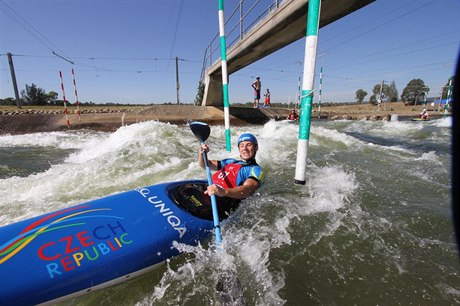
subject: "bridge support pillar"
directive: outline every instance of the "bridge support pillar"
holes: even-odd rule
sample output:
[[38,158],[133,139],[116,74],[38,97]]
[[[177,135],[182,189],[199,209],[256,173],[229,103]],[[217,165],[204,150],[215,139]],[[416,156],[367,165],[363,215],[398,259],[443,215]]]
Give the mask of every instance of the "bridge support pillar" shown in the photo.
[[201,106],[222,106],[223,104],[222,85],[221,74],[206,74],[205,81],[205,88],[202,102]]

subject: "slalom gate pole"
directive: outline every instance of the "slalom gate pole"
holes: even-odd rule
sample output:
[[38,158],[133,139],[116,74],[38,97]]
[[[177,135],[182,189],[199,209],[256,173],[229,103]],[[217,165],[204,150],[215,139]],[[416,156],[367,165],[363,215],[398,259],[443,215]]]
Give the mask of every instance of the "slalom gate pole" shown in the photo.
[[[446,99],[446,103],[444,109],[443,117],[447,117],[448,115],[448,110],[450,107],[450,101],[452,97],[452,78],[449,79],[447,95]],[[441,95],[441,101],[442,99],[442,93]]]
[[72,67],[72,73],[74,88],[76,100],[76,104],[78,117],[78,120],[81,121],[81,115],[79,107],[79,101],[78,97],[77,88],[76,84],[75,77],[74,69]]
[[226,151],[229,152],[231,151],[231,136],[230,129],[229,106],[228,81],[227,60],[226,42],[225,31],[224,26],[225,28],[224,9],[224,4],[223,0],[218,0],[218,5],[219,9],[218,13],[219,21],[219,30],[220,36],[221,56],[222,78],[223,99],[224,101],[224,117],[226,140]]
[[298,85],[297,100],[297,106],[300,107],[301,95],[301,76],[299,76],[298,81]]
[[321,0],[308,0],[308,11],[307,22],[305,55],[304,64],[303,81],[301,101],[300,121],[298,138],[297,155],[295,176],[294,183],[304,185],[306,182],[306,165],[308,154],[308,149],[310,129],[314,82],[317,48],[317,36],[319,25],[320,10],[321,4]]
[[323,68],[321,65],[320,72],[320,81],[319,88],[318,105],[318,111],[317,118],[320,119],[321,106],[321,102],[322,86],[323,69]]
[[65,117],[66,115],[67,126],[70,127],[70,123],[68,113],[67,104],[67,100],[66,100],[64,87],[62,74],[61,70],[59,70],[59,74],[61,83],[61,88],[63,96],[64,107]]

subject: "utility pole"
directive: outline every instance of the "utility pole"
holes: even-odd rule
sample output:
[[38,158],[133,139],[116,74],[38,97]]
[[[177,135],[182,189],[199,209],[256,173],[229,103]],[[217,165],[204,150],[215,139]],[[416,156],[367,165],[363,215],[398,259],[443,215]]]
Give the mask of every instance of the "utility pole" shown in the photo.
[[378,111],[380,111],[381,104],[382,100],[382,95],[384,83],[384,80],[382,80],[380,88],[379,96],[378,101]]
[[179,59],[176,55],[176,90],[177,98],[176,96],[177,101],[177,105],[179,105],[179,90],[180,86],[179,81]]
[[16,101],[17,106],[20,110],[21,108],[18,89],[16,79],[13,62],[12,58],[12,54],[8,52],[7,55],[10,68],[11,75],[13,84]]

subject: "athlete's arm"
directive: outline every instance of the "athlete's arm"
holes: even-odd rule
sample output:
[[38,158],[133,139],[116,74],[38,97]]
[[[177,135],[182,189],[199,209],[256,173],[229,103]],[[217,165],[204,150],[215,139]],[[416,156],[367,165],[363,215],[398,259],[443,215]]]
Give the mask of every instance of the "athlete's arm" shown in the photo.
[[[209,152],[209,148],[206,144],[202,144],[200,147],[199,153],[198,160],[199,165],[204,169],[205,167],[203,157],[203,151],[204,149],[207,153]],[[216,160],[210,160],[208,159],[209,166],[211,170],[218,170],[218,161]]]
[[234,188],[229,188],[225,189],[219,186],[214,184],[208,187],[204,194],[210,195],[210,196],[214,194],[220,197],[226,197],[238,199],[244,199],[252,195],[260,186],[259,182],[252,178],[248,178],[243,185],[238,186]]

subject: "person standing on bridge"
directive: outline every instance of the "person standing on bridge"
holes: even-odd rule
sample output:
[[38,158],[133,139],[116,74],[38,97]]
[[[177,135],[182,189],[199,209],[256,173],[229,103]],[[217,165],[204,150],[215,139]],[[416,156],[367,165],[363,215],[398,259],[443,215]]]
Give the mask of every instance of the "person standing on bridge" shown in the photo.
[[254,90],[254,102],[253,106],[254,108],[258,108],[261,95],[261,83],[259,75],[258,77],[257,75],[256,79],[251,85]]
[[263,95],[265,96],[264,103],[264,108],[270,107],[270,96],[271,94],[268,88],[267,89],[267,90],[265,94]]

